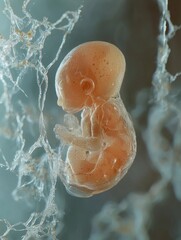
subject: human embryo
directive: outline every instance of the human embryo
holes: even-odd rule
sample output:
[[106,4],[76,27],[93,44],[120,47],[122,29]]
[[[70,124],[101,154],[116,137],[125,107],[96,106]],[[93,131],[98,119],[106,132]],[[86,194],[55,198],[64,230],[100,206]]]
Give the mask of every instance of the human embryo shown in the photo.
[[[134,129],[131,121],[120,97],[120,91],[125,71],[125,59],[121,51],[114,45],[106,42],[98,41],[93,41],[79,45],[67,54],[61,63],[56,73],[55,86],[58,99],[57,104],[67,112],[65,116],[67,124],[63,125],[57,124],[54,129],[57,138],[66,145],[68,146],[65,159],[63,159],[63,183],[70,194],[79,197],[88,197],[105,191],[116,185],[124,176],[134,160],[136,152],[136,139]],[[81,112],[81,119],[79,124],[78,118],[72,114]]]

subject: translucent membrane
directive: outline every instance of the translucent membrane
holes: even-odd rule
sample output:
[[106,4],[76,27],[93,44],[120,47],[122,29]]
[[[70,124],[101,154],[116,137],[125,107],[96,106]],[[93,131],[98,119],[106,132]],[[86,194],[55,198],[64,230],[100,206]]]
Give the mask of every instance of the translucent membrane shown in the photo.
[[134,159],[136,151],[136,141],[134,129],[119,95],[121,85],[125,70],[125,62],[124,57],[120,50],[112,44],[105,42],[96,41],[82,44],[71,51],[63,60],[57,72],[55,85],[58,98],[58,104],[66,111],[70,113],[82,111],[81,116],[80,129],[79,133],[75,134],[73,126],[71,130],[61,125],[56,125],[55,130],[56,136],[62,141],[69,145],[66,155],[64,173],[64,183],[67,190],[70,194],[80,197],[88,197],[107,190],[116,185],[125,174],[132,163]]

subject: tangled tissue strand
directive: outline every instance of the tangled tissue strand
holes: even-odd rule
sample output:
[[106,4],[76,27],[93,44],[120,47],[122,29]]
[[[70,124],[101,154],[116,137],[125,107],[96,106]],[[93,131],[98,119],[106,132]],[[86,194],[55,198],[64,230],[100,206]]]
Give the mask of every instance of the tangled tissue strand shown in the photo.
[[126,173],[135,158],[136,150],[136,139],[134,129],[119,94],[125,70],[125,60],[121,51],[115,46],[106,42],[95,41],[82,44],[75,48],[65,56],[59,67],[56,74],[55,86],[58,99],[57,104],[63,108],[68,113],[74,113],[82,111],[81,115],[80,130],[76,132],[75,124],[69,128],[57,124],[54,129],[56,137],[68,145],[63,172],[63,182],[68,192],[72,195],[79,197],[89,197],[95,194],[106,191],[118,183]]

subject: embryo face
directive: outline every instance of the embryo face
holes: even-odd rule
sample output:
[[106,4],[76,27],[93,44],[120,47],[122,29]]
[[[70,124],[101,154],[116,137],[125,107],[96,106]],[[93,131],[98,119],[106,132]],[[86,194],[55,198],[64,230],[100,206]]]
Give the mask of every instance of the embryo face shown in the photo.
[[81,87],[81,81],[83,77],[71,67],[69,62],[68,61],[62,66],[60,66],[56,76],[56,91],[58,99],[57,103],[60,106],[66,111],[69,112],[76,112],[81,110],[83,106],[86,99],[86,97]]

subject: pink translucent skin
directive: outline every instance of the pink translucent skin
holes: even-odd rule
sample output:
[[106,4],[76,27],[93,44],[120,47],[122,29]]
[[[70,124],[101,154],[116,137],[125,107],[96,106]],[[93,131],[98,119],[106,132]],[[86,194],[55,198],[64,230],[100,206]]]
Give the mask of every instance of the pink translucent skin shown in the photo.
[[69,113],[82,111],[80,127],[81,127],[81,133],[76,135],[74,131],[70,131],[65,127],[61,125],[56,125],[54,130],[58,138],[69,145],[63,171],[63,182],[68,192],[74,196],[83,197],[88,197],[107,190],[116,185],[125,174],[135,158],[136,150],[136,141],[134,129],[119,95],[119,93],[125,70],[125,60],[123,55],[119,49],[110,43],[95,41],[80,45],[67,54],[57,70],[55,86],[58,99],[57,104]]

